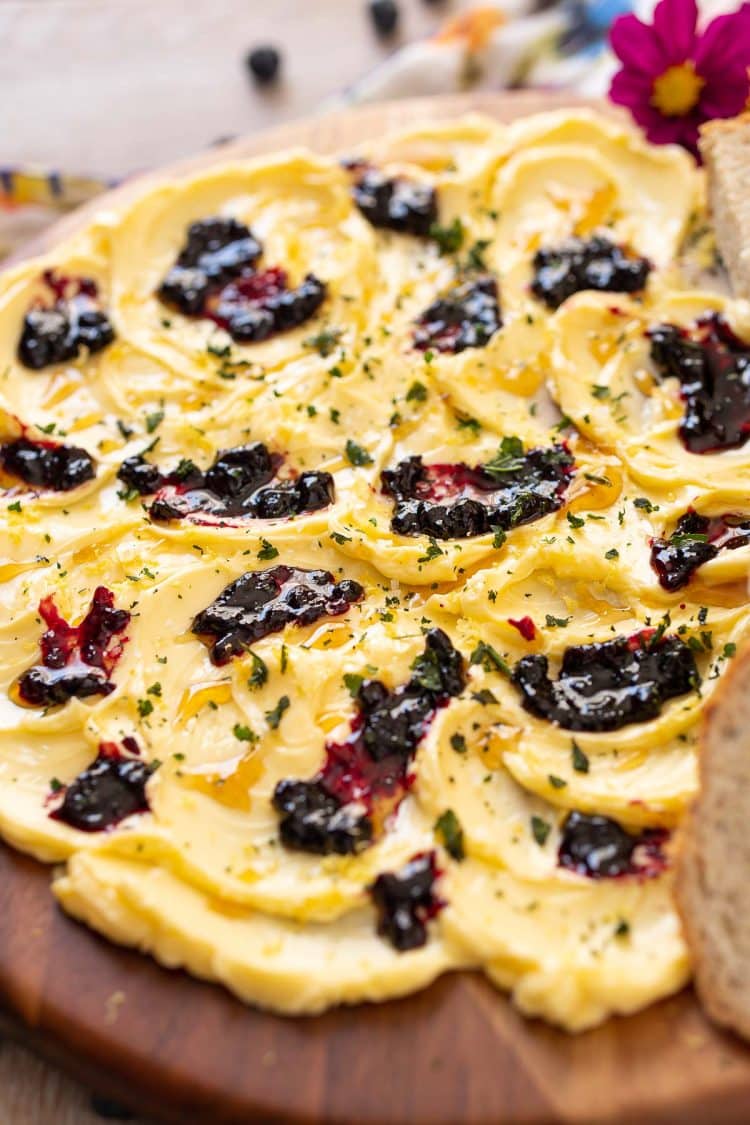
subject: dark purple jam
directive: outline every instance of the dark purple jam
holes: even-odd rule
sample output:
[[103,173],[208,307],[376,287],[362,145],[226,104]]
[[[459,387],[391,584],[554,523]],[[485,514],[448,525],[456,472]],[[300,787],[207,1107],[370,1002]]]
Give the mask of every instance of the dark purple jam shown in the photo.
[[541,654],[526,655],[515,666],[511,679],[522,695],[523,708],[537,716],[551,721],[568,730],[592,732],[616,730],[630,723],[647,721],[658,716],[665,701],[697,689],[700,680],[692,650],[677,636],[663,636],[653,629],[645,629],[638,633],[604,642],[572,646],[565,650],[558,680],[549,679],[547,657]]
[[413,336],[414,346],[423,351],[434,349],[441,352],[456,354],[468,348],[476,348],[485,346],[502,325],[497,282],[493,275],[481,274],[459,282],[432,303],[418,318]]
[[750,517],[728,514],[716,517],[703,516],[691,510],[681,516],[669,538],[655,538],[651,545],[651,565],[658,575],[660,586],[671,592],[677,591],[687,584],[696,570],[706,562],[714,558],[723,550],[732,550],[750,544]]
[[210,645],[211,659],[217,665],[223,665],[258,640],[289,625],[309,625],[323,617],[341,615],[365,595],[362,586],[351,579],[336,583],[331,573],[323,570],[307,570],[284,565],[279,565],[265,570],[247,572],[224,589],[214,602],[196,616],[191,631]]
[[667,865],[667,859],[663,849],[670,835],[666,829],[647,829],[637,834],[631,834],[614,820],[603,816],[584,814],[573,810],[565,820],[558,852],[558,863],[562,867],[593,879],[638,876],[642,878],[654,877],[664,871]]
[[542,248],[537,251],[533,260],[532,293],[550,308],[555,309],[576,292],[587,290],[623,292],[640,292],[646,285],[651,266],[649,260],[631,255],[624,248],[600,235],[587,240],[572,238],[556,247]]
[[141,455],[128,458],[121,466],[117,476],[126,486],[142,495],[156,494],[147,512],[154,521],[186,519],[201,523],[240,519],[275,519],[292,517],[327,507],[334,499],[334,479],[328,472],[305,472],[287,479],[275,479],[282,460],[278,454],[271,454],[263,443],[256,442],[220,452],[206,471],[199,470],[191,461],[183,461],[171,472],[163,473]]
[[661,378],[674,377],[680,382],[680,393],[685,406],[685,413],[679,429],[681,440],[688,451],[698,454],[715,452],[743,446],[750,436],[750,344],[739,339],[720,316],[712,314],[700,320],[689,330],[670,324],[657,325],[648,332],[651,343],[651,357]]
[[377,933],[387,939],[399,953],[424,946],[427,940],[427,923],[445,907],[445,902],[436,894],[435,885],[440,875],[435,852],[414,855],[404,867],[397,871],[380,874],[370,887],[369,891],[377,912]]
[[118,639],[125,631],[130,621],[130,612],[114,608],[114,593],[101,585],[95,590],[89,610],[78,626],[70,626],[57,610],[52,594],[46,597],[39,603],[39,613],[47,627],[40,641],[41,660],[21,675],[16,683],[16,690],[19,701],[29,706],[46,707],[63,704],[73,697],[79,698],[109,694],[116,688],[110,677],[122,653],[123,641]]
[[317,854],[355,854],[370,844],[388,814],[396,808],[411,784],[410,768],[420,740],[425,736],[437,709],[462,692],[466,679],[463,659],[442,630],[433,628],[425,637],[425,648],[412,666],[413,674],[405,684],[390,690],[379,680],[365,680],[359,688],[349,734],[342,743],[326,742],[326,762],[311,780],[283,780],[276,786],[272,804],[281,815],[280,835],[285,846]]
[[62,802],[49,816],[81,831],[94,832],[106,830],[132,815],[149,811],[146,788],[148,780],[157,768],[157,763],[147,763],[139,759],[140,750],[135,738],[123,738],[124,754],[115,742],[100,742],[97,759],[65,788]]
[[66,277],[48,269],[42,279],[51,293],[51,304],[35,303],[25,316],[18,348],[18,358],[28,369],[39,370],[49,365],[76,359],[84,348],[91,354],[101,351],[114,340],[115,334],[108,316],[99,306],[97,285],[92,279],[83,277]]
[[275,334],[300,326],[315,314],[326,298],[326,285],[310,273],[296,289],[289,288],[287,272],[278,266],[258,271],[256,267],[263,248],[248,227],[234,219],[215,217],[196,221],[189,227],[186,241],[174,265],[159,288],[158,295],[162,301],[187,316],[208,318],[227,331],[237,343],[260,342]]
[[70,491],[93,479],[96,474],[95,461],[85,449],[45,440],[39,441],[23,436],[0,446],[0,472],[34,489],[57,491]]
[[369,165],[354,161],[347,165],[355,174],[352,194],[355,204],[373,226],[422,237],[428,237],[432,227],[438,220],[437,198],[433,188],[401,177],[389,178],[381,171]]
[[442,540],[479,536],[498,528],[505,531],[534,521],[560,508],[574,469],[574,460],[562,444],[524,451],[519,440],[506,438],[498,456],[487,464],[471,467],[463,463],[424,465],[418,455],[402,461],[395,469],[382,472],[382,488],[395,502],[391,525],[393,532],[406,536],[427,535]]

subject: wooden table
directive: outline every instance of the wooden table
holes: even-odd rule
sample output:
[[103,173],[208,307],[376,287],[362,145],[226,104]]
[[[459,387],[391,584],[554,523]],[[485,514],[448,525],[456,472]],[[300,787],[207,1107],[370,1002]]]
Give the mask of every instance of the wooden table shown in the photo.
[[[114,178],[197,151],[219,138],[248,132],[307,114],[387,56],[397,43],[431,32],[449,14],[470,6],[470,0],[450,0],[429,6],[421,0],[401,0],[401,31],[395,38],[380,42],[372,31],[363,0],[215,0],[199,3],[175,0],[0,0],[0,40],[4,49],[0,73],[0,165],[40,164],[44,167]],[[0,1038],[0,1123],[10,1125],[101,1125],[103,1118],[91,1110],[91,1093],[6,1038]],[[275,43],[283,52],[283,80],[271,92],[257,90],[242,64],[246,50],[259,43]],[[147,1125],[140,1117],[131,1125]]]
[[[171,0],[0,0],[0,41],[3,51],[0,72],[0,166],[32,162],[77,173],[114,177],[180,158],[228,135],[245,133],[308,114],[385,58],[399,44],[435,30],[446,17],[472,5],[471,0],[400,0],[400,33],[383,41],[375,35],[363,0]],[[259,90],[246,71],[243,60],[248,48],[264,43],[276,44],[283,52],[282,80],[271,89]]]

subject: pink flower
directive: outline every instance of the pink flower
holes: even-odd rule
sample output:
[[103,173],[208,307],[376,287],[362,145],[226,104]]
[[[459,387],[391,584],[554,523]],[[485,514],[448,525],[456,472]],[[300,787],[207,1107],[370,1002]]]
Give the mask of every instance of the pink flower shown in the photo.
[[623,65],[613,79],[609,94],[612,101],[626,107],[653,143],[680,143],[697,156],[698,126],[706,120],[735,116],[744,108],[750,92],[748,69],[750,65],[750,3],[743,3],[736,12],[717,17],[700,32],[697,28],[698,11],[695,0],[660,0],[655,9],[651,26],[631,14],[619,17],[613,24],[610,35],[611,46]]

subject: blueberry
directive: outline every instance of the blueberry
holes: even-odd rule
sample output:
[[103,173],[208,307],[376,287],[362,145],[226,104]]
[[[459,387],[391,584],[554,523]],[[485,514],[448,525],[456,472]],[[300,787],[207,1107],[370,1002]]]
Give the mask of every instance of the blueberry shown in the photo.
[[369,7],[370,16],[377,33],[382,36],[389,36],[395,31],[399,20],[399,9],[394,0],[370,0]]
[[511,681],[521,694],[523,708],[538,717],[556,723],[565,730],[595,732],[618,730],[630,723],[645,722],[658,716],[665,701],[696,689],[700,681],[692,651],[679,637],[669,636],[654,641],[647,631],[628,637],[621,637],[604,642],[570,646],[565,650],[558,679],[550,679],[548,659],[543,653],[524,656],[515,666]]
[[314,854],[355,854],[372,843],[373,825],[369,817],[355,806],[344,805],[334,796],[327,792],[320,780],[302,781],[286,779],[278,782],[272,798],[273,807],[281,814],[280,831],[282,842],[288,847]]
[[378,916],[377,931],[391,943],[397,951],[403,952],[423,946],[427,940],[427,922],[443,905],[435,894],[434,885],[438,875],[434,852],[415,856],[400,870],[380,874],[369,888],[370,894]]
[[26,438],[21,438],[0,447],[0,466],[30,486],[55,491],[69,491],[94,478],[96,474],[95,462],[87,451],[79,447],[35,442]]
[[259,85],[269,85],[277,79],[281,63],[281,55],[278,49],[269,45],[264,45],[251,49],[246,56],[246,66]]
[[139,760],[122,757],[112,757],[101,753],[96,760],[67,787],[62,805],[50,815],[54,818],[82,831],[100,831],[113,826],[129,816],[149,809],[145,787],[156,766]]
[[414,345],[421,350],[433,349],[455,354],[469,348],[485,346],[502,325],[497,282],[490,274],[481,274],[464,281],[460,280],[444,294],[436,299],[418,318],[414,333]]
[[600,291],[637,292],[645,287],[651,267],[650,262],[646,259],[633,256],[607,238],[598,236],[586,241],[574,237],[555,247],[542,247],[536,253],[533,260],[532,292],[550,308],[555,309],[576,292],[589,289]]

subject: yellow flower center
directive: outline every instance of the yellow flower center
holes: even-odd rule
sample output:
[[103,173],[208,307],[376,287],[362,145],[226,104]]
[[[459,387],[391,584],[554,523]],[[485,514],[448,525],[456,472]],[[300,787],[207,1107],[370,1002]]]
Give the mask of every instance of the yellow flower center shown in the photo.
[[705,82],[703,78],[696,73],[694,65],[690,59],[683,63],[669,68],[654,80],[652,89],[651,104],[667,117],[682,116],[688,113],[696,105]]

